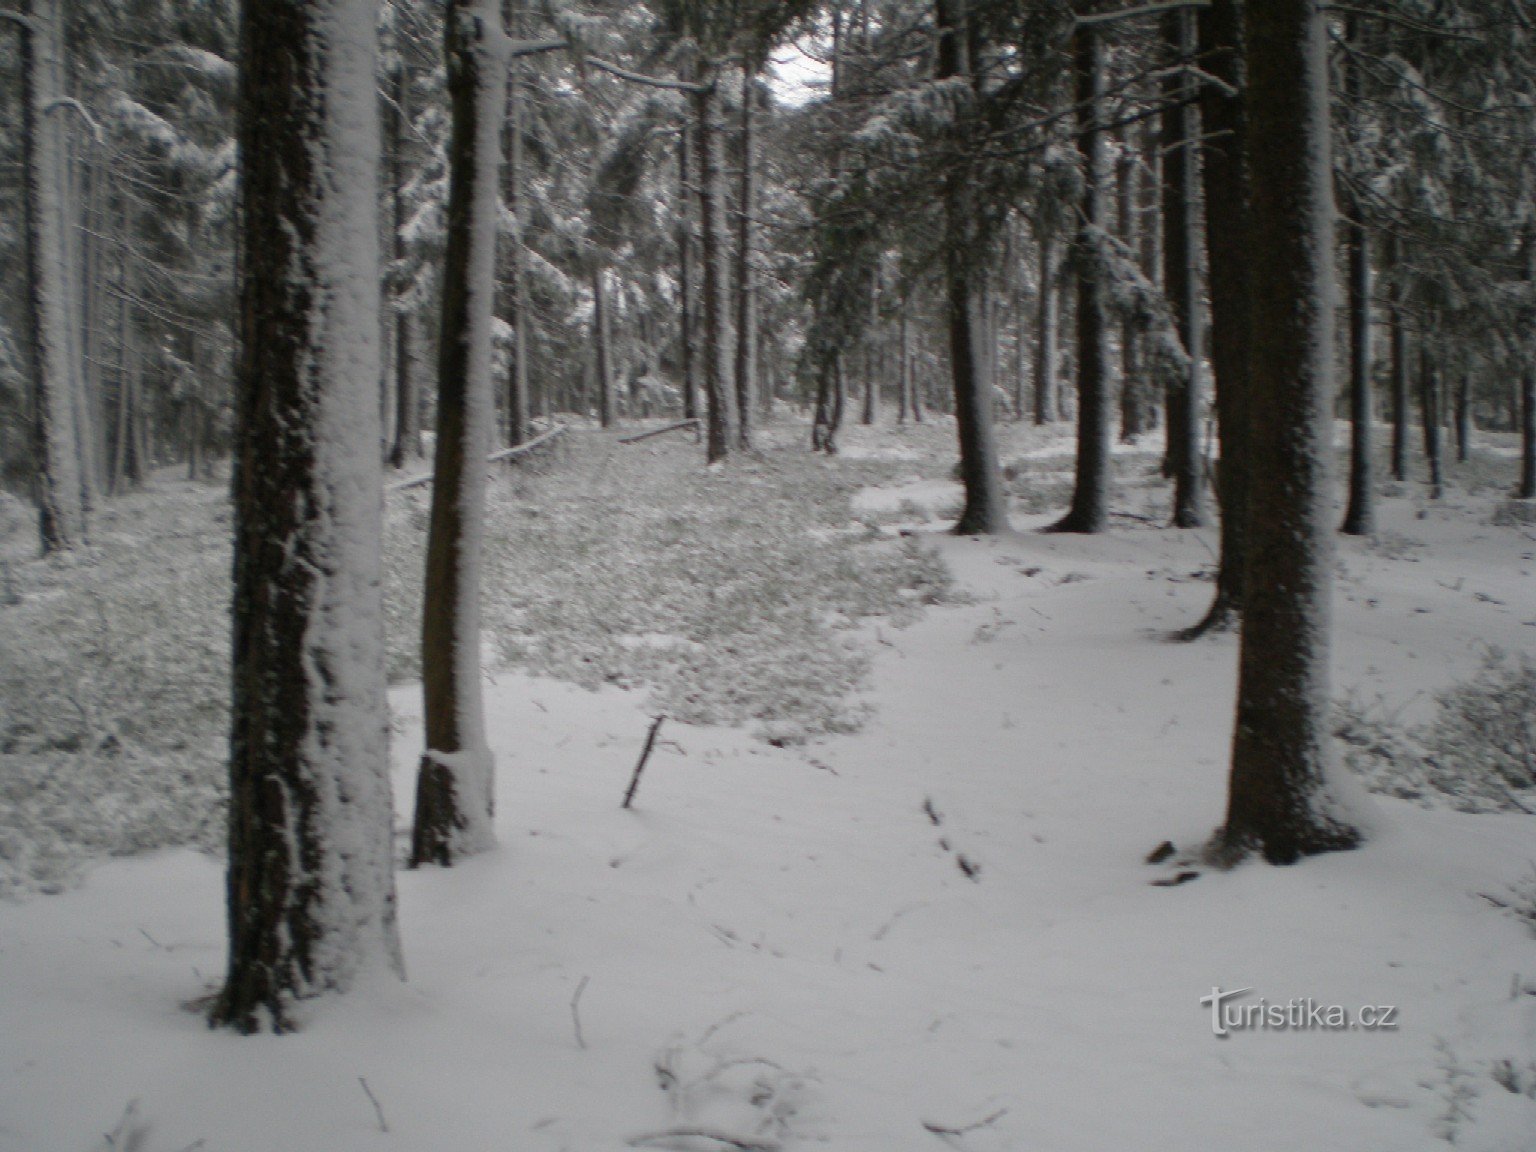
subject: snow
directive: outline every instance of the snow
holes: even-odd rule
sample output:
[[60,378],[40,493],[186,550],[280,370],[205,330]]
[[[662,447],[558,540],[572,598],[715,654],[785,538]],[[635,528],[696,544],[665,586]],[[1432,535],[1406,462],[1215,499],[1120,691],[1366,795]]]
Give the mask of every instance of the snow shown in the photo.
[[[869,623],[874,714],[861,732],[779,750],[741,730],[666,723],[630,811],[618,809],[650,721],[640,694],[609,687],[595,692],[502,669],[485,685],[488,737],[499,771],[498,847],[452,868],[400,873],[397,888],[411,977],[327,1000],[298,1035],[244,1038],[210,1030],[180,1003],[208,992],[223,960],[222,867],[186,850],[110,862],[66,895],[0,906],[0,1150],[100,1148],[131,1099],[150,1128],[144,1152],[162,1149],[483,1149],[618,1151],[642,1137],[691,1129],[777,1147],[879,1152],[1238,1148],[1536,1149],[1536,955],[1529,931],[1489,903],[1531,871],[1531,818],[1466,814],[1377,798],[1382,824],[1366,847],[1281,869],[1257,864],[1163,888],[1176,865],[1146,866],[1142,857],[1165,838],[1193,850],[1222,818],[1236,652],[1232,636],[1181,646],[1164,638],[1204,612],[1214,529],[1176,532],[1133,521],[1099,537],[1038,534],[1057,514],[1013,515],[1018,532],[998,539],[951,538],[929,517],[956,503],[929,474],[862,499],[863,508],[924,514],[898,524],[941,552],[972,601],[933,609],[909,628]],[[1341,543],[1334,684],[1409,710],[1478,666],[1481,643],[1536,651],[1536,547],[1523,531],[1489,526],[1490,493],[1432,506],[1409,493],[1383,501],[1381,537]],[[1384,1031],[1243,1030],[1218,1040],[1201,999],[1214,989],[1254,989],[1237,1003],[1395,1006],[1398,1028]],[[421,728],[415,688],[394,690],[396,795],[407,795]],[[854,427],[844,436],[872,453],[882,440]],[[653,1146],[719,1148],[717,1140],[662,1141]]]

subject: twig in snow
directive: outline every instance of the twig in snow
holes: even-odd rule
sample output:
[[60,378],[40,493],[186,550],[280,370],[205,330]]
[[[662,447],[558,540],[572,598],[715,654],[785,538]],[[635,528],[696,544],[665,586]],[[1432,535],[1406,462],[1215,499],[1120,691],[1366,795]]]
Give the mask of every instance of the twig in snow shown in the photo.
[[990,1126],[1007,1113],[1007,1107],[999,1109],[985,1118],[965,1126],[951,1126],[941,1125],[928,1121],[922,1121],[922,1127],[929,1132],[941,1137],[962,1136],[973,1131]]
[[360,1085],[372,1104],[375,1111],[381,1133],[389,1133],[389,1128],[381,1104],[367,1083],[365,1077],[359,1076],[358,1078]]
[[621,805],[621,809],[629,809],[638,788],[641,776],[655,744],[658,732],[665,718],[664,714],[655,717],[640,757],[635,768],[629,785]]
[[694,417],[662,427],[618,438],[617,443],[622,444],[630,444],[678,430],[685,429],[691,429],[698,433],[700,426],[700,421]]
[[626,1142],[632,1147],[641,1147],[681,1139],[704,1139],[747,1152],[778,1152],[782,1145],[776,1140],[745,1137],[703,1128],[679,1127],[633,1137]]
[[589,981],[589,975],[583,975],[579,982],[571,999],[570,1006],[573,1022],[575,1037],[579,1048],[585,1050],[587,1046],[584,1039],[579,1011],[579,1001]]

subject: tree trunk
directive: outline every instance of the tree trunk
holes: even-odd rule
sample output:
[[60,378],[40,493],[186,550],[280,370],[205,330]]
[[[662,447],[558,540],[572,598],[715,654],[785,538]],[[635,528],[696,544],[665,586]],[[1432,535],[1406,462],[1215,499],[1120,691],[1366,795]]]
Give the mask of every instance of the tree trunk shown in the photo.
[[235,518],[234,648],[227,902],[230,951],[226,981],[210,1012],[210,1022],[246,1032],[294,1028],[296,1001],[349,988],[371,969],[404,976],[395,917],[387,709],[380,591],[379,306],[374,6],[371,0],[271,0],[243,7],[238,115],[241,184],[237,454],[233,487]]
[[676,244],[678,251],[679,281],[679,352],[685,419],[698,418],[697,385],[694,357],[695,322],[694,301],[692,202],[694,193],[690,187],[690,155],[692,144],[690,128],[686,122],[682,125],[678,147],[678,181]]
[[[1520,377],[1520,403],[1519,407],[1522,453],[1521,477],[1515,492],[1516,497],[1522,499],[1536,499],[1536,352],[1527,333],[1524,360]],[[1528,291],[1536,281],[1536,226],[1527,225],[1523,242],[1523,252],[1525,260],[1524,277]]]
[[[1132,444],[1145,430],[1140,332],[1134,319],[1128,317],[1122,322],[1120,333],[1121,359],[1121,442]],[[1140,246],[1138,203],[1140,196],[1140,160],[1135,132],[1128,128],[1125,133],[1124,144],[1120,160],[1117,184],[1119,237],[1129,251],[1136,252]]]
[[1213,858],[1229,864],[1256,850],[1272,863],[1290,863],[1307,854],[1354,847],[1363,837],[1348,808],[1332,744],[1329,672],[1334,535],[1330,530],[1335,264],[1325,21],[1313,0],[1247,0],[1248,107],[1251,117],[1252,236],[1247,251],[1253,267],[1252,454],[1255,482],[1252,490],[1237,706],[1227,813],[1211,847]]
[[[1164,97],[1169,103],[1163,114],[1164,169],[1163,174],[1164,288],[1187,359],[1185,370],[1169,380],[1166,422],[1170,460],[1175,486],[1172,524],[1182,529],[1204,525],[1202,464],[1200,448],[1202,401],[1201,367],[1202,347],[1200,286],[1197,265],[1200,240],[1199,219],[1199,166],[1196,146],[1200,136],[1194,86],[1181,76],[1166,81]],[[1165,14],[1165,37],[1180,62],[1191,61],[1195,54],[1195,12],[1186,7]]]
[[594,349],[594,373],[600,427],[609,428],[613,422],[613,397],[610,335],[606,299],[605,272],[599,268],[593,270],[590,277],[590,284],[593,295],[593,311],[591,335]]
[[703,367],[703,389],[705,394],[707,461],[713,463],[725,459],[729,450],[731,421],[729,375],[726,359],[727,347],[724,199],[715,140],[715,91],[712,84],[692,94],[700,173],[699,191],[702,272]]
[[1388,290],[1389,366],[1392,394],[1392,413],[1393,429],[1391,449],[1391,465],[1393,480],[1405,483],[1408,475],[1407,460],[1408,456],[1410,395],[1407,338],[1402,302],[1403,290],[1397,274],[1401,260],[1401,241],[1393,235],[1387,242],[1387,262],[1394,273]]
[[410,93],[409,71],[402,59],[396,62],[391,79],[392,98],[386,118],[388,133],[387,152],[390,164],[391,241],[394,270],[390,279],[394,348],[392,366],[395,378],[395,427],[389,462],[394,469],[404,468],[407,458],[421,457],[420,404],[413,362],[412,319],[405,304],[408,286],[405,280],[405,264],[409,253],[405,232],[409,216],[406,195],[405,133],[409,125]]
[[1456,389],[1454,422],[1458,463],[1466,463],[1470,454],[1470,444],[1472,427],[1471,406],[1471,383],[1469,374],[1464,370],[1458,376]]
[[1091,25],[1080,25],[1075,35],[1074,62],[1078,123],[1078,145],[1084,172],[1077,264],[1077,337],[1078,411],[1076,476],[1071,510],[1049,530],[1058,532],[1097,533],[1107,529],[1110,479],[1111,394],[1108,370],[1106,289],[1098,251],[1104,237],[1107,218],[1106,155],[1101,108],[1104,91],[1104,53],[1102,41]]
[[1420,400],[1422,429],[1429,487],[1431,499],[1441,499],[1444,492],[1443,446],[1441,407],[1441,384],[1439,367],[1430,349],[1430,340],[1425,338],[1420,341]]
[[750,450],[754,404],[756,355],[755,282],[753,263],[756,147],[753,130],[753,106],[756,98],[755,75],[744,65],[741,117],[741,165],[738,201],[738,232],[736,254],[736,351],[734,371],[736,392],[737,442],[741,450]]
[[[954,171],[946,191],[945,286],[951,372],[960,457],[960,473],[965,491],[965,504],[953,532],[963,535],[990,534],[1008,530],[1006,505],[994,436],[990,381],[984,377],[984,357],[977,343],[977,326],[983,323],[981,279],[976,270],[981,257],[974,241],[974,207],[964,171]],[[935,14],[938,42],[936,77],[940,79],[970,76],[967,29],[962,6],[954,0],[935,0]]]
[[1033,420],[1038,427],[1057,420],[1055,403],[1059,357],[1057,342],[1059,328],[1058,297],[1055,283],[1056,265],[1053,237],[1049,230],[1042,227],[1039,231],[1039,284],[1037,306],[1036,360],[1033,403]]
[[[509,102],[506,130],[508,140],[506,174],[506,198],[514,224],[512,242],[509,246],[509,274],[511,281],[511,325],[513,332],[513,353],[507,383],[506,403],[508,444],[512,446],[522,445],[527,440],[530,408],[529,345],[533,325],[527,285],[526,239],[528,198],[524,183],[524,96],[519,81],[518,68],[515,64],[508,85]],[[519,32],[516,9],[509,3],[509,27],[515,36]]]
[[495,48],[504,41],[497,12],[482,0],[455,0],[446,17],[445,47],[451,116],[446,246],[443,270],[436,451],[423,613],[422,668],[426,748],[419,764],[411,864],[448,864],[493,844],[494,763],[485,739],[481,690],[479,573],[486,479],[485,465],[494,426],[491,325],[494,301],[501,121],[504,115],[507,62]]
[[1348,311],[1350,335],[1350,382],[1351,443],[1348,504],[1341,531],[1351,535],[1369,536],[1375,528],[1371,431],[1373,412],[1371,393],[1371,276],[1368,233],[1359,219],[1359,206],[1351,202],[1351,218],[1344,222],[1348,285]]
[[24,10],[30,21],[21,38],[23,188],[27,243],[27,337],[33,412],[33,437],[41,546],[44,553],[65,552],[85,543],[87,527],[85,487],[78,439],[76,394],[80,386],[71,354],[73,317],[66,264],[67,199],[57,184],[62,172],[65,111],[55,103],[62,95],[63,32],[59,0],[28,0]]

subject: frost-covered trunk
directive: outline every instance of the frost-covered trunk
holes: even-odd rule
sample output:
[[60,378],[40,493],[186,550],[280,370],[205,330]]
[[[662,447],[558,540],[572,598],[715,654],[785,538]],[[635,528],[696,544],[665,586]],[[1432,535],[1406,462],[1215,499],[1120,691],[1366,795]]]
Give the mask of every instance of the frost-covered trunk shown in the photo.
[[1084,25],[1075,34],[1074,61],[1078,124],[1078,144],[1084,175],[1077,246],[1077,353],[1078,393],[1076,475],[1071,508],[1066,516],[1050,528],[1056,532],[1097,533],[1108,528],[1112,402],[1108,364],[1107,288],[1098,249],[1104,241],[1107,218],[1107,160],[1102,118],[1104,91],[1104,48],[1094,27]]
[[[1201,378],[1202,339],[1200,285],[1197,265],[1200,240],[1198,212],[1199,199],[1198,120],[1194,87],[1181,75],[1165,82],[1164,98],[1168,103],[1162,116],[1163,174],[1162,178],[1164,289],[1187,360],[1181,372],[1169,377],[1167,396],[1168,455],[1175,486],[1172,522],[1175,527],[1190,528],[1204,525],[1202,460],[1199,449],[1203,394]],[[1191,61],[1195,55],[1195,12],[1187,8],[1165,14],[1165,37],[1179,62]]]
[[241,162],[237,449],[233,489],[235,516],[234,648],[227,897],[230,947],[227,979],[211,1010],[210,1021],[244,1031],[296,1028],[300,1001],[349,988],[371,971],[404,975],[396,926],[381,596],[379,416],[379,296],[375,0],[269,0],[243,7],[238,127]]
[[1059,326],[1058,291],[1055,283],[1057,270],[1054,237],[1048,229],[1039,230],[1039,280],[1037,306],[1036,354],[1033,407],[1033,423],[1043,425],[1057,420],[1055,400],[1059,356],[1057,343]]
[[408,66],[402,59],[395,61],[391,77],[391,99],[388,104],[386,151],[390,164],[391,248],[394,270],[389,282],[391,286],[390,306],[394,347],[391,366],[395,377],[394,397],[395,403],[394,435],[389,458],[392,468],[403,468],[407,459],[421,456],[420,401],[414,369],[413,322],[407,303],[409,286],[404,273],[408,252],[406,234],[409,212],[406,194],[407,171],[405,149],[405,138],[410,118],[410,87]]
[[[529,345],[532,328],[531,305],[528,294],[526,240],[528,221],[528,195],[526,187],[524,114],[526,100],[520,84],[519,66],[515,66],[508,85],[508,106],[506,119],[507,153],[505,188],[507,206],[513,222],[508,264],[511,294],[510,325],[513,335],[513,349],[505,396],[507,439],[510,446],[523,444],[528,437],[530,408]],[[508,27],[517,32],[518,12],[515,5],[507,4]]]
[[455,0],[446,17],[445,47],[452,120],[449,148],[450,171],[442,293],[437,434],[423,614],[422,663],[426,747],[418,771],[411,862],[447,864],[493,845],[494,761],[485,739],[480,674],[480,566],[488,453],[494,428],[491,327],[494,308],[500,138],[509,47],[494,0]]
[[747,451],[751,446],[757,341],[753,265],[756,151],[753,109],[756,98],[755,76],[744,66],[740,137],[740,173],[737,210],[738,216],[735,287],[736,307],[736,339],[734,373],[736,397],[737,441],[740,448]]
[[694,352],[695,331],[692,210],[693,191],[690,185],[690,157],[693,136],[686,121],[681,127],[678,145],[678,189],[675,206],[679,280],[678,288],[680,373],[682,377],[684,416],[689,420],[698,418],[697,385]]
[[1210,315],[1210,355],[1214,378],[1214,398],[1220,447],[1216,486],[1221,512],[1219,565],[1213,602],[1203,621],[1190,631],[1191,636],[1230,626],[1238,615],[1243,595],[1252,472],[1249,448],[1252,334],[1252,287],[1249,251],[1251,196],[1246,152],[1247,120],[1242,95],[1247,83],[1242,50],[1242,18],[1237,0],[1214,0],[1198,17],[1200,57],[1204,68],[1219,82],[1202,86],[1201,111],[1204,141],[1201,169],[1205,203]]
[[29,0],[24,9],[30,23],[21,38],[23,176],[26,231],[28,356],[31,377],[36,488],[41,545],[44,553],[66,551],[84,543],[87,531],[85,481],[79,440],[77,359],[73,356],[74,320],[67,260],[68,199],[60,183],[63,173],[65,107],[57,102],[63,97],[63,31],[59,0]]
[[724,199],[714,121],[717,96],[712,82],[693,93],[694,129],[699,160],[700,243],[702,267],[703,379],[707,429],[707,460],[711,463],[722,460],[728,455],[732,421],[727,352],[727,291]]
[[1230,863],[1255,850],[1274,863],[1291,863],[1303,855],[1354,847],[1362,835],[1347,805],[1332,743],[1330,680],[1331,614],[1334,542],[1331,520],[1335,268],[1325,19],[1313,0],[1247,0],[1246,15],[1253,229],[1247,251],[1253,265],[1252,455],[1254,473],[1236,718],[1226,819],[1212,846],[1213,855]]

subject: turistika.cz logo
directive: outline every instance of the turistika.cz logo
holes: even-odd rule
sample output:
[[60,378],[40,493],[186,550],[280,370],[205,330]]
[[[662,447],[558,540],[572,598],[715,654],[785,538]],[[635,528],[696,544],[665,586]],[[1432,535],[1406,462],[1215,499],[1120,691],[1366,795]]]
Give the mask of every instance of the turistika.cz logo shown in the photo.
[[1210,1009],[1212,1030],[1215,1036],[1225,1038],[1235,1031],[1386,1031],[1397,1030],[1397,1007],[1388,1005],[1365,1005],[1352,1010],[1344,1005],[1318,1003],[1310,998],[1296,998],[1274,1002],[1262,997],[1254,1001],[1240,1003],[1236,1001],[1254,991],[1252,987],[1229,990],[1214,985],[1209,994],[1200,998],[1199,1003]]

